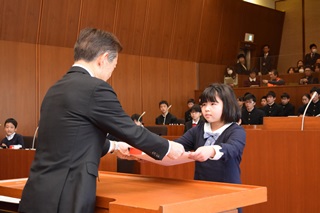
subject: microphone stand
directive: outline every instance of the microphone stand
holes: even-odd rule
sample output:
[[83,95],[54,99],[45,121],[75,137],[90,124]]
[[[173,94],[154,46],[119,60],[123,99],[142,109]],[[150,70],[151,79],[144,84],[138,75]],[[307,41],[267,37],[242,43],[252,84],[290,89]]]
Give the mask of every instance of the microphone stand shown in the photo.
[[31,150],[35,150],[35,147],[34,149],[36,135],[39,127],[37,127],[34,134],[33,139]]

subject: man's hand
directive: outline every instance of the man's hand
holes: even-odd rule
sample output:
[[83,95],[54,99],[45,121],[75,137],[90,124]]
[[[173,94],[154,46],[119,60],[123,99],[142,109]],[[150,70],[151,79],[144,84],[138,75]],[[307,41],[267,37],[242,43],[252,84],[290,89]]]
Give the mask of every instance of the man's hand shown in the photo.
[[168,157],[172,159],[176,159],[180,157],[185,151],[183,145],[180,144],[176,142],[170,141],[169,141],[171,148],[170,146],[170,150],[168,154],[167,155]]

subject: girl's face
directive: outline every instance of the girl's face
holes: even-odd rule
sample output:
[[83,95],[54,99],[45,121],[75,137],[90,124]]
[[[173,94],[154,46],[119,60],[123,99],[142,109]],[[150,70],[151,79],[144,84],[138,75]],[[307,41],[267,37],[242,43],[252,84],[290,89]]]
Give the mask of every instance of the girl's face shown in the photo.
[[211,125],[212,130],[215,130],[219,128],[224,125],[224,123],[221,119],[223,108],[223,103],[221,99],[217,96],[216,97],[217,102],[212,102],[208,101],[208,102],[202,104],[202,114],[203,116]]
[[302,103],[306,105],[309,101],[308,97],[304,96],[302,98]]

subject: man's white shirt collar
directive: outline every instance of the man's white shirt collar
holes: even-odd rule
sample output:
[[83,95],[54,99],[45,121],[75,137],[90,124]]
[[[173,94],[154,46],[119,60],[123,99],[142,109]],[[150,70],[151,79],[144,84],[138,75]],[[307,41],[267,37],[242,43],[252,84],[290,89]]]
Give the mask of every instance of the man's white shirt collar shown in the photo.
[[86,67],[80,64],[75,64],[77,63],[73,64],[72,68],[73,67],[75,66],[80,67],[84,69],[89,73],[91,77],[94,77],[94,74]]

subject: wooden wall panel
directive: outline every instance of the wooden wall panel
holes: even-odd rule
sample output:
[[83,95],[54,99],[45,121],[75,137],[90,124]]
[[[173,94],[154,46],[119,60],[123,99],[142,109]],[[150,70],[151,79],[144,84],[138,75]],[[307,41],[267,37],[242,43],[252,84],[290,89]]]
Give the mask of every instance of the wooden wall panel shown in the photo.
[[197,46],[199,41],[200,31],[200,25],[202,17],[201,14],[203,7],[202,1],[196,0],[179,0],[176,9],[175,13],[174,26],[172,34],[172,40],[170,50],[170,54],[169,58],[172,58],[181,60],[192,61],[196,61],[197,57]]
[[170,111],[175,112],[174,115],[179,118],[184,118],[184,112],[188,110],[187,105],[187,100],[193,97],[195,88],[197,88],[197,64],[193,62],[180,61],[176,60],[170,60],[169,63],[169,83],[168,81],[170,91],[170,95],[172,107]]
[[145,33],[143,45],[141,54],[145,56],[151,56],[156,57],[165,58],[169,57],[170,53],[170,46],[172,42],[172,34],[174,23],[174,15],[176,4],[176,0],[152,0],[148,5],[148,9],[147,20],[145,29]]
[[39,96],[39,101],[38,106],[40,107],[42,101],[48,89],[65,74],[66,74],[69,69],[73,63],[73,49],[69,48],[58,47],[41,45],[40,48],[40,52],[38,60],[40,65],[39,68],[39,82],[40,82],[38,90]]
[[118,96],[118,98],[123,108],[127,113],[130,117],[134,113],[142,114],[142,106],[142,84],[145,83],[141,81],[141,60],[139,56],[128,55],[120,54],[118,59],[118,63],[116,68],[113,73],[111,83],[114,89]]
[[305,51],[306,53],[310,52],[309,45],[313,43],[316,43],[318,47],[318,54],[320,51],[319,52],[320,45],[320,40],[319,38],[320,30],[318,26],[320,26],[320,21],[318,8],[320,8],[320,1],[309,1],[305,0],[305,47]]
[[99,0],[84,0],[82,1],[81,10],[79,28],[80,29],[82,29],[88,27],[93,27],[106,30],[110,32],[114,32],[114,26],[116,15],[116,8],[117,0],[107,0],[103,1]]
[[66,47],[73,47],[77,36],[78,28],[79,24],[80,6],[81,1],[75,0],[54,0],[56,1],[48,0],[43,0],[43,6],[41,19],[40,34],[39,33],[40,39],[39,43],[45,45],[59,46]]
[[143,41],[144,29],[146,18],[146,14],[147,0],[133,1],[119,0],[119,6],[117,11],[116,28],[114,33],[117,35],[124,48],[124,52],[128,54],[134,54],[139,55],[141,50],[141,46]]
[[1,93],[0,122],[1,126],[0,129],[3,129],[4,122],[7,118],[14,117],[18,122],[18,133],[23,134],[27,134],[35,131],[35,112],[36,114],[35,105],[36,101],[35,72],[36,63],[35,54],[35,45],[33,44],[20,43],[8,41],[0,41],[0,62],[1,78],[0,89]]
[[219,44],[221,24],[222,24],[222,15],[224,3],[222,0],[217,1],[215,0],[204,0],[203,10],[201,15],[203,20],[199,24],[201,25],[200,32],[201,30],[200,40],[197,53],[198,57],[197,61],[204,63],[218,64],[217,59],[217,47]]
[[[168,59],[163,59],[147,57],[143,57],[142,60],[141,70],[142,76],[141,85],[142,83],[142,98],[143,102],[142,105],[143,111],[146,111],[146,115],[144,117],[144,124],[155,124],[155,119],[160,113],[159,107],[158,105],[161,100],[167,100],[170,105],[172,100],[170,96],[169,73],[168,64]],[[173,114],[177,111],[173,108],[174,109],[170,110]]]
[[5,40],[21,42],[34,43],[36,42],[37,32],[38,27],[39,19],[40,6],[41,0],[30,0],[26,1],[16,0],[1,0],[0,3],[0,40]]
[[218,65],[201,63],[199,65],[199,90],[202,90],[212,83],[223,83],[223,78],[226,67],[225,65]]

